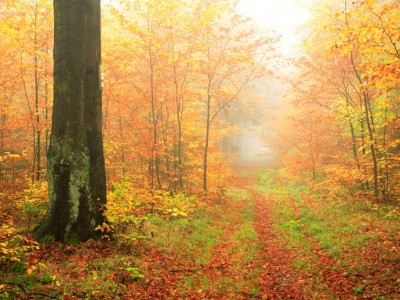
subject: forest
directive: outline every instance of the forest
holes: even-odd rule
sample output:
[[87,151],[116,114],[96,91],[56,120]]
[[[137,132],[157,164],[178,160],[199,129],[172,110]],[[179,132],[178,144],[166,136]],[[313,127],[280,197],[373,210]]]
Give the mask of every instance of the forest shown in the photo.
[[[400,2],[396,0],[304,0],[266,1],[289,9],[300,8],[303,16],[281,18],[288,24],[298,17],[293,36],[278,27],[263,26],[258,18],[247,13],[251,0],[0,0],[0,299],[400,299]],[[279,11],[265,11],[266,21]],[[258,13],[262,15],[267,6],[259,4]]]

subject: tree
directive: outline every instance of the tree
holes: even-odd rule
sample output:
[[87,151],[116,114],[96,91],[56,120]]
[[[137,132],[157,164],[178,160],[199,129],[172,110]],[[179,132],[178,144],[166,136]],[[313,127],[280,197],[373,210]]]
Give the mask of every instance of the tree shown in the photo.
[[[346,187],[359,195],[383,202],[393,201],[399,193],[399,147],[400,143],[398,130],[399,110],[399,74],[400,52],[397,45],[399,17],[398,10],[400,5],[398,1],[380,1],[376,0],[356,1],[327,0],[314,2],[307,36],[303,43],[303,55],[296,63],[299,73],[295,80],[291,80],[293,87],[289,92],[288,97],[297,114],[286,112],[290,119],[279,116],[281,121],[293,124],[289,131],[284,125],[277,130],[277,136],[284,137],[289,136],[286,146],[296,141],[296,151],[288,152],[290,158],[284,157],[288,170],[298,170],[302,171],[317,170],[324,182],[332,190]],[[306,152],[304,146],[319,146],[310,142],[309,134],[323,141],[322,147],[315,148],[312,153],[319,153],[321,160],[307,160],[313,164],[305,164]],[[299,126],[299,122],[317,118],[319,114],[318,126],[310,127]],[[290,162],[303,162],[295,164]]]
[[[0,156],[8,152],[21,155],[21,159],[16,166],[16,178],[20,181],[19,186],[24,189],[24,173],[31,178],[32,183],[41,178],[44,173],[41,166],[45,163],[44,149],[47,149],[49,129],[47,125],[50,121],[48,110],[51,105],[52,69],[52,53],[53,17],[51,0],[43,0],[25,1],[19,0],[3,0],[0,12],[1,17],[0,36],[0,49],[3,65],[0,75]],[[9,168],[6,161],[4,164],[0,163],[0,178],[6,181],[13,172],[7,172]],[[27,171],[30,164],[31,171]]]
[[270,37],[259,38],[257,30],[252,26],[251,19],[242,16],[236,12],[236,1],[233,6],[228,6],[229,1],[222,0],[217,2],[204,1],[204,8],[198,17],[203,53],[200,57],[201,73],[204,75],[202,81],[204,85],[206,113],[204,150],[203,159],[203,191],[207,194],[208,186],[208,171],[209,149],[211,145],[211,131],[221,113],[228,111],[232,102],[237,100],[239,96],[249,83],[256,78],[265,74],[264,62],[266,54],[272,50],[271,46],[274,39]]
[[49,203],[47,215],[38,230],[38,237],[52,236],[57,241],[68,242],[85,241],[89,239],[98,237],[97,226],[103,224],[105,220],[103,209],[106,203],[105,173],[102,136],[102,104],[100,76],[101,69],[100,0],[83,0],[79,1],[58,0],[54,2],[55,29],[54,52],[54,96],[53,119],[47,167],[49,188]]
[[[25,101],[29,111],[29,124],[31,125],[32,145],[32,171],[31,178],[32,182],[41,180],[42,170],[42,151],[48,147],[48,135],[47,124],[50,123],[48,118],[49,98],[49,85],[51,85],[51,71],[52,64],[51,59],[52,21],[52,11],[50,7],[50,1],[33,0],[28,3],[22,3],[24,14],[17,10],[16,15],[19,28],[26,28],[18,40],[20,52],[20,74],[20,78]],[[17,9],[19,3],[15,3]]]

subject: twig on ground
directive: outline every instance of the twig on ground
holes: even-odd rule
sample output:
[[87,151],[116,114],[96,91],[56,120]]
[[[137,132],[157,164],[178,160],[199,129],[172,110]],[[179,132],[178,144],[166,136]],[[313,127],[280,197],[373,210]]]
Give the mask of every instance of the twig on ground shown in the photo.
[[53,295],[46,294],[38,292],[28,292],[25,287],[21,284],[13,282],[3,281],[4,285],[5,284],[16,286],[22,290],[25,294],[35,296],[40,296],[46,298],[54,299],[58,299],[58,295],[59,296],[62,294],[60,293]]
[[168,272],[175,273],[184,272],[195,273],[199,271],[200,270],[192,269],[173,269],[175,270],[171,270]]

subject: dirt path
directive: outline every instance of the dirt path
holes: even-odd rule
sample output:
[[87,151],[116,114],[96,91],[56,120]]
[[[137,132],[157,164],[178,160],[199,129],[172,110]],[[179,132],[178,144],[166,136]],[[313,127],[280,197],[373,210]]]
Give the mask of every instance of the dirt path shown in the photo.
[[263,196],[253,192],[256,202],[257,215],[254,224],[255,229],[261,242],[259,257],[263,271],[259,279],[260,289],[259,293],[262,299],[299,299],[304,298],[305,285],[304,274],[299,272],[295,273],[295,269],[293,263],[296,259],[296,255],[295,251],[286,249],[282,246],[274,232],[273,224],[271,218],[271,202]]
[[[256,216],[254,222],[254,228],[257,233],[260,242],[259,257],[259,262],[263,271],[259,278],[259,291],[258,296],[263,299],[306,299],[315,298],[326,299],[330,297],[337,299],[347,299],[354,298],[354,284],[349,278],[344,276],[342,270],[336,269],[334,260],[323,250],[315,239],[307,232],[303,231],[304,237],[311,250],[312,258],[314,262],[313,269],[307,271],[296,265],[296,261],[301,261],[303,259],[300,249],[285,247],[283,242],[276,233],[272,218],[274,212],[276,201],[283,201],[272,195],[265,196],[255,191],[249,186],[256,181],[253,176],[249,176],[238,180],[234,184],[251,192],[255,200]],[[298,214],[297,209],[292,200],[288,199],[287,205],[293,209],[294,219]]]
[[[242,229],[242,214],[247,202],[243,199],[239,198],[235,200],[227,199],[218,205],[219,209],[211,210],[212,226],[217,227],[221,234],[209,250],[211,256],[205,262],[199,263],[192,260],[198,258],[185,259],[181,253],[166,253],[152,248],[148,253],[142,254],[141,269],[145,269],[146,279],[128,284],[128,291],[124,295],[123,299],[242,299],[261,298],[254,295],[254,290],[257,286],[257,279],[253,277],[252,269],[254,265],[252,261],[247,261],[244,257],[247,249],[251,248],[256,241],[238,239],[235,235]],[[203,248],[203,244],[198,244],[199,249]]]
[[[254,217],[253,228],[257,236],[254,240],[238,240],[235,236],[244,226],[242,215],[248,203],[243,199],[228,199],[226,203],[220,204],[223,208],[223,213],[219,212],[214,215],[215,225],[221,229],[223,237],[219,243],[211,248],[209,261],[203,265],[194,265],[189,261],[178,260],[172,255],[167,257],[159,252],[151,251],[148,255],[149,259],[147,273],[149,278],[135,284],[131,291],[136,290],[131,296],[135,295],[139,299],[369,299],[355,292],[357,286],[361,286],[358,278],[347,276],[346,269],[341,268],[338,264],[305,228],[301,228],[302,240],[298,247],[287,247],[287,241],[279,235],[274,218],[277,212],[277,203],[287,202],[286,206],[293,210],[293,218],[297,218],[299,213],[292,200],[277,198],[273,194],[265,195],[254,191],[251,187],[255,180],[252,176],[236,179],[234,185],[240,189],[245,190],[251,195]],[[244,256],[248,248],[254,249],[256,244],[258,248],[251,260],[246,260]],[[191,283],[190,288],[182,289],[182,285],[184,281]],[[306,261],[309,267],[305,268],[299,264]],[[244,247],[244,251],[238,251],[239,247]],[[224,216],[229,216],[229,220],[224,220]],[[122,299],[133,299],[128,297]]]

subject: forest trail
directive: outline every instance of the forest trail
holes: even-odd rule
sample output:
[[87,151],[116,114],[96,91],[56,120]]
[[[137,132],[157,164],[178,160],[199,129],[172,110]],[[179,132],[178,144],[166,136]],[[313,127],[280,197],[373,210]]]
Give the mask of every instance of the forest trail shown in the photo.
[[[262,267],[263,271],[259,279],[260,283],[260,292],[265,299],[309,299],[313,297],[327,298],[327,292],[331,298],[338,299],[350,299],[353,295],[354,284],[333,268],[335,263],[310,235],[304,233],[315,256],[315,260],[318,267],[318,273],[311,273],[300,268],[296,268],[296,263],[302,260],[302,253],[305,249],[287,248],[277,235],[272,219],[273,201],[269,198],[252,191],[256,202],[256,207],[257,215],[254,224],[258,237],[261,242],[259,257],[260,261],[263,263]],[[324,289],[322,293],[312,290],[316,287]]]
[[[330,206],[328,214],[319,206],[322,202],[315,201],[297,186],[279,186],[279,182],[272,184],[270,174],[243,171],[232,183],[224,198],[212,203],[206,202],[196,208],[192,216],[166,220],[159,216],[150,216],[142,230],[147,237],[130,244],[113,241],[89,241],[81,245],[44,244],[30,256],[19,273],[14,271],[0,279],[7,284],[0,284],[1,292],[19,299],[53,298],[60,299],[273,299],[398,299],[400,295],[398,263],[400,256],[397,251],[395,222],[389,220],[383,224],[376,223],[364,212],[355,214],[346,207],[342,216]],[[384,243],[376,243],[380,238]],[[358,223],[350,224],[353,219]]]
[[296,273],[293,267],[293,263],[296,255],[293,251],[286,249],[280,243],[273,227],[272,217],[271,213],[273,209],[271,199],[255,191],[251,187],[256,181],[254,172],[250,171],[246,177],[238,177],[235,182],[235,186],[246,190],[251,194],[254,201],[255,216],[253,224],[259,243],[258,263],[262,271],[257,279],[259,286],[257,298],[266,299],[300,299],[304,298],[305,284],[305,280],[301,277],[305,274]]
[[281,245],[275,232],[273,226],[271,214],[272,207],[270,202],[264,197],[257,193],[253,192],[256,202],[256,207],[257,215],[254,224],[258,237],[261,242],[259,258],[262,263],[262,267],[263,271],[259,279],[260,285],[260,293],[267,299],[295,299],[304,298],[305,285],[304,274],[296,273],[293,267],[293,263],[296,257],[296,253],[285,248]]
[[[322,299],[327,297],[326,292],[331,297],[338,299],[350,299],[353,295],[354,284],[337,271],[330,268],[335,264],[332,260],[311,236],[305,232],[304,233],[310,244],[319,268],[318,274],[312,274],[296,267],[296,262],[301,260],[301,252],[294,248],[288,249],[282,242],[277,235],[273,224],[272,215],[274,208],[274,202],[279,201],[272,195],[266,196],[256,191],[250,186],[256,182],[252,171],[249,176],[242,177],[235,181],[235,186],[246,189],[251,193],[255,203],[255,209],[256,213],[254,221],[254,227],[260,244],[258,258],[262,271],[258,279],[259,283],[259,290],[257,296],[263,299],[309,299],[313,296],[318,297]],[[298,212],[292,200],[288,204],[293,211],[293,215],[296,220]],[[322,285],[324,292],[320,293],[312,290],[319,285]]]
[[[341,269],[336,269],[334,261],[310,234],[304,231],[304,238],[309,242],[303,247],[308,247],[311,252],[312,258],[302,257],[306,249],[291,247],[278,235],[273,219],[274,210],[279,209],[275,206],[279,199],[274,199],[272,194],[267,196],[254,190],[252,186],[256,181],[251,172],[250,176],[238,177],[233,183],[239,197],[227,199],[218,205],[221,209],[214,209],[210,217],[214,220],[208,230],[214,239],[208,249],[202,244],[198,245],[198,251],[208,252],[208,256],[203,262],[195,258],[195,263],[186,256],[174,255],[159,252],[147,263],[147,267],[162,273],[160,282],[152,281],[149,286],[143,285],[132,287],[131,291],[135,291],[129,299],[137,298],[150,299],[158,298],[175,299],[337,299],[359,299],[354,293],[355,284],[343,275]],[[313,260],[314,268],[304,268],[297,264],[308,259]],[[288,202],[287,206],[291,209],[296,210],[292,203]],[[162,267],[158,264],[163,260]],[[299,212],[293,211],[294,216]],[[217,230],[218,234],[212,235]]]

